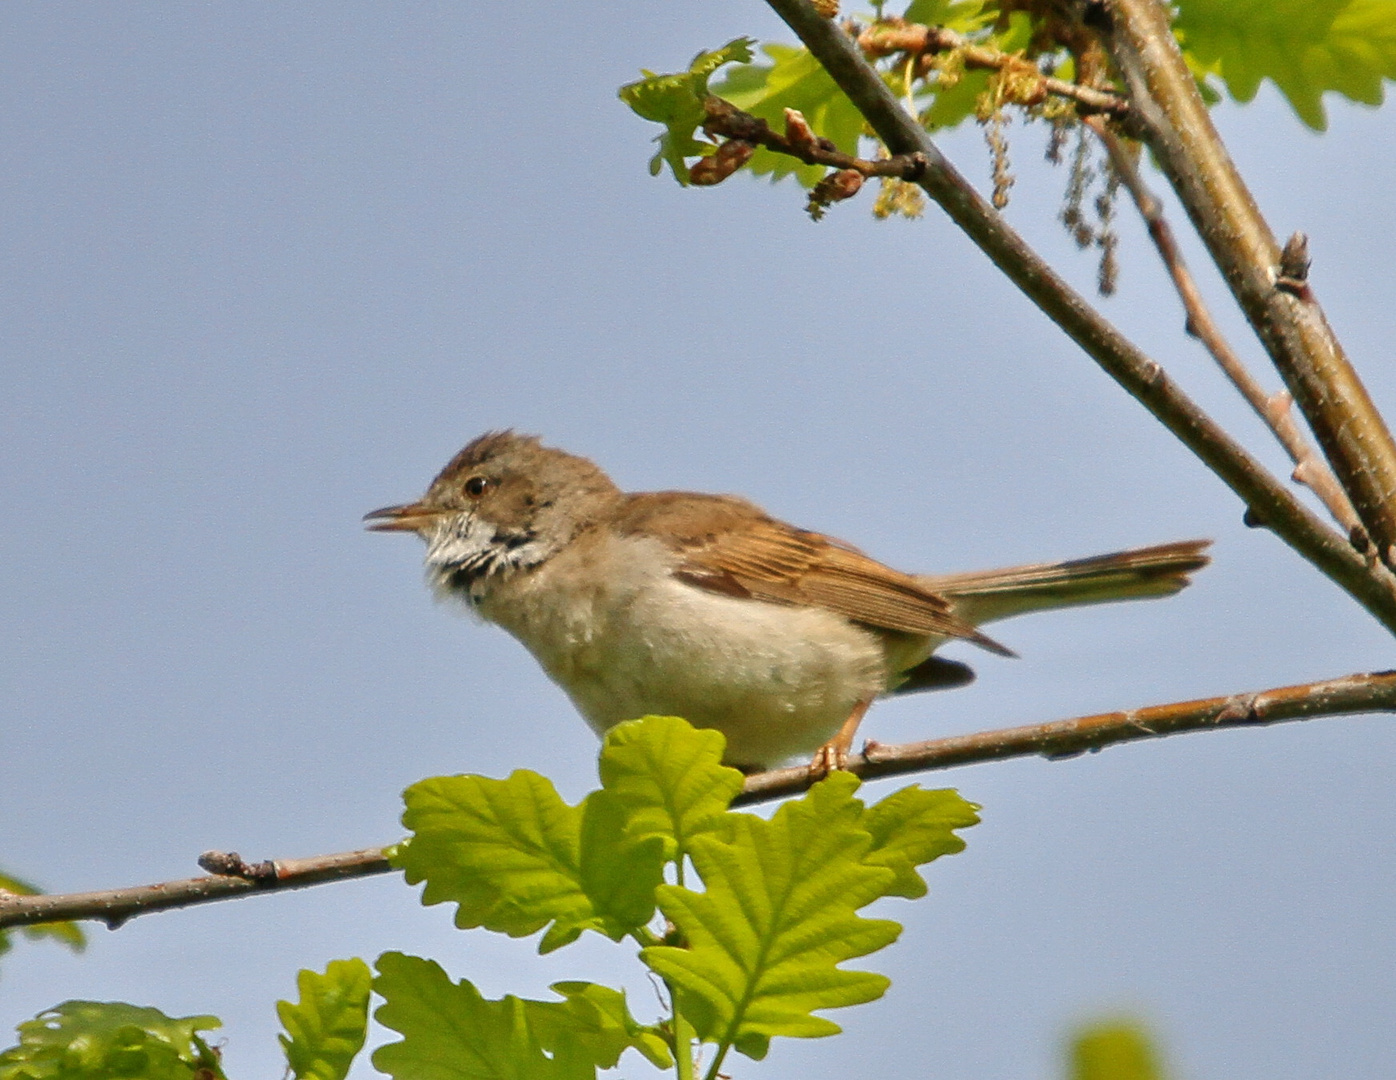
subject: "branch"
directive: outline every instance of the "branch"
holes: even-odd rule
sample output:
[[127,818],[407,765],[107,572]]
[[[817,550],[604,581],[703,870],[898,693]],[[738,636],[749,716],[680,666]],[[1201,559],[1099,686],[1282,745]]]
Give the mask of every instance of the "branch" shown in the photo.
[[955,52],[961,57],[966,68],[999,71],[1011,71],[1016,75],[1036,81],[1043,96],[1052,95],[1074,100],[1081,107],[1080,112],[1106,114],[1127,123],[1130,107],[1127,99],[1115,93],[1045,75],[1030,62],[1020,57],[975,44],[952,30],[893,20],[886,20],[862,30],[855,39],[865,55],[874,59],[897,53],[919,58],[944,52]]
[[[1396,672],[1380,672],[1248,693],[1163,705],[898,745],[865,744],[863,753],[849,758],[847,769],[865,779],[944,769],[1018,757],[1038,756],[1057,761],[1116,744],[1203,730],[1261,726],[1279,722],[1372,712],[1396,712]],[[801,766],[764,772],[749,777],[734,805],[765,801],[803,791],[810,786],[809,768]]]
[[787,130],[783,136],[772,130],[766,121],[742,110],[723,99],[710,95],[704,100],[705,115],[703,129],[707,134],[767,147],[773,151],[794,157],[806,164],[820,164],[843,170],[853,170],[866,177],[881,176],[913,181],[925,170],[925,158],[913,154],[875,160],[862,159],[839,151],[831,141],[816,137],[801,113],[792,109],[785,109]]
[[1310,488],[1351,538],[1365,534],[1354,507],[1334,475],[1304,437],[1291,412],[1292,398],[1284,393],[1269,395],[1250,373],[1216,324],[1186,263],[1160,203],[1142,180],[1136,161],[1106,122],[1097,117],[1083,120],[1103,142],[1115,171],[1127,188],[1185,307],[1187,331],[1199,339],[1240,393],[1272,431],[1296,465],[1292,478]]
[[[1196,701],[1183,702],[899,745],[866,744],[863,753],[850,758],[847,770],[866,779],[936,770],[1024,756],[1060,760],[1121,743],[1202,730],[1256,726],[1311,718],[1396,710],[1396,672],[1382,672]],[[234,854],[210,852],[199,858],[203,867],[220,871],[209,876],[115,890],[62,895],[8,896],[0,893],[0,929],[76,919],[99,919],[114,929],[133,917],[150,912],[385,873],[392,869],[380,847],[330,855],[250,864]],[[812,784],[807,765],[748,776],[734,806],[763,802],[801,792]]]
[[290,859],[251,865],[244,863],[237,855],[210,851],[200,858],[201,865],[215,866],[232,872],[136,887],[61,895],[8,896],[0,892],[0,928],[79,919],[103,920],[110,929],[116,929],[132,917],[152,912],[235,898],[243,895],[297,889],[322,883],[389,872],[391,868],[380,847],[301,859]]
[[1158,0],[1106,0],[1109,24],[1106,42],[1128,88],[1141,130],[1228,285],[1272,358],[1354,504],[1383,561],[1396,569],[1396,444],[1306,284],[1286,280],[1278,244],[1220,140],[1172,32],[1169,10]]
[[1351,595],[1391,632],[1396,633],[1396,583],[1373,575],[1351,544],[1305,507],[1288,488],[1269,473],[1171,381],[1158,364],[1127,339],[1031,249],[952,166],[914,117],[910,116],[847,34],[815,10],[808,0],[767,0],[848,96],[893,155],[924,154],[928,165],[917,182],[990,258],[992,262],[1120,384],[1212,469],[1246,504],[1249,510],[1312,564]]

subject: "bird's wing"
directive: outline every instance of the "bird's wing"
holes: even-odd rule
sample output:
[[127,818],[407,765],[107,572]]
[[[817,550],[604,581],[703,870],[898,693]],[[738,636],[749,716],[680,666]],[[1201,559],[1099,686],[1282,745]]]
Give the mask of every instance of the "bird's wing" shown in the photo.
[[735,497],[659,492],[630,495],[620,523],[622,532],[659,537],[677,554],[676,576],[694,586],[729,595],[777,603],[821,607],[868,626],[911,634],[963,638],[1003,655],[1012,653],[954,614],[948,601],[910,576],[887,567],[842,542],[777,521],[749,502]]

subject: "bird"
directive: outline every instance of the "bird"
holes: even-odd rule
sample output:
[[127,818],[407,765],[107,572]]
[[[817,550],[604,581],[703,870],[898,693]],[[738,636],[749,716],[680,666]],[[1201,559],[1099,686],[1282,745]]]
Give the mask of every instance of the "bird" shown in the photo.
[[1080,559],[965,573],[918,575],[897,571],[840,540],[781,522],[741,496],[672,491],[625,493],[592,460],[544,445],[538,437],[504,430],[479,435],[450,460],[420,499],[365,514],[369,530],[415,533],[426,542],[425,579],[438,598],[459,603],[520,641],[600,737],[617,723],[653,714],[675,715],[726,736],[725,762],[752,773],[807,756],[812,776],[845,767],[862,717],[878,697],[965,685],[975,677],[969,665],[934,655],[943,643],[962,640],[1001,657],[1016,654],[978,629],[984,623],[1038,610],[1173,595],[1207,562],[1208,540],[1181,541]]

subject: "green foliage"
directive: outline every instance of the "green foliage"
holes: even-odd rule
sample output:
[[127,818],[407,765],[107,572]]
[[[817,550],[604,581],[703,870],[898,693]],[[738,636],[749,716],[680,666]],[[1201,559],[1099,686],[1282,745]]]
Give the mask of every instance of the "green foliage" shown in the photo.
[[1179,0],[1175,30],[1194,61],[1194,69],[1219,75],[1234,98],[1245,103],[1253,99],[1262,80],[1270,77],[1305,123],[1318,131],[1327,128],[1321,95],[1332,90],[1359,102],[1378,106],[1383,100],[1382,80],[1396,78],[1396,0]]
[[903,16],[906,21],[931,26],[942,26],[962,34],[970,34],[992,25],[998,15],[998,4],[989,0],[912,0]]
[[659,906],[684,937],[684,946],[654,946],[641,953],[646,963],[679,989],[679,1004],[703,1040],[734,1048],[754,1058],[764,1058],[772,1035],[812,1037],[838,1033],[840,1027],[812,1011],[866,1002],[881,996],[889,983],[885,976],[839,969],[839,962],[881,949],[899,936],[898,923],[860,918],[856,911],[891,890],[897,877],[893,870],[866,861],[873,839],[863,824],[864,806],[852,796],[859,782],[849,774],[835,774],[815,786],[803,799],[783,805],[769,822],[751,815],[735,815],[729,840],[708,836],[695,841],[692,858],[707,890],[701,894],[669,884],[660,888]]
[[[998,16],[997,4],[986,0],[913,0],[904,16],[906,21],[931,26],[943,26],[982,44],[1007,52],[1025,48],[1031,35],[1031,21],[1024,12],[1015,12],[1004,27],[995,26]],[[896,85],[903,96],[913,96],[920,108],[919,117],[928,131],[953,128],[974,115],[978,103],[989,89],[990,73],[984,70],[957,72],[957,77],[948,79],[942,77],[907,88],[902,72],[892,72]]]
[[864,858],[865,863],[890,868],[896,875],[892,884],[884,890],[886,895],[915,899],[926,895],[927,887],[917,868],[943,855],[962,851],[966,843],[952,831],[978,823],[977,808],[950,790],[926,790],[915,785],[895,792],[868,808],[860,823],[871,836],[872,844]]
[[[1206,103],[1221,101],[1216,78],[1236,101],[1250,102],[1264,78],[1273,80],[1306,125],[1320,131],[1327,125],[1321,96],[1331,90],[1363,104],[1380,105],[1384,96],[1383,80],[1396,78],[1396,0],[1176,0],[1175,31]],[[685,158],[712,155],[714,146],[693,137],[703,118],[709,76],[724,64],[735,62],[711,92],[784,132],[786,109],[798,110],[817,135],[852,155],[868,131],[864,118],[805,47],[762,44],[768,63],[751,62],[751,39],[737,39],[722,50],[700,54],[688,73],[649,77],[621,89],[621,97],[641,115],[667,126],[650,169],[656,174],[666,160],[681,184],[690,181]],[[919,67],[896,50],[876,60],[881,76],[930,131],[958,126],[971,117],[983,120],[1008,102],[1028,106],[1029,115],[1070,115],[1072,106],[1060,98],[1044,107],[1033,67],[1021,62],[1000,73],[966,67],[965,51],[953,48]],[[998,0],[911,0],[900,19],[883,18],[884,4],[874,4],[876,15],[863,26],[895,30],[907,23],[948,28],[972,44],[1069,79],[1075,65],[1053,5],[1014,5],[1006,13]],[[804,164],[795,157],[759,146],[743,167],[777,181],[791,175],[811,189],[826,175],[827,166]]]
[[444,777],[423,781],[407,789],[404,822],[414,835],[392,855],[412,884],[425,880],[424,904],[457,903],[456,924],[464,929],[480,926],[515,937],[527,936],[548,925],[538,950],[546,953],[573,941],[586,929],[594,929],[617,940],[651,918],[654,888],[661,880],[664,844],[659,836],[628,834],[624,810],[613,794],[595,793],[578,807],[567,806],[546,778],[522,769],[503,781],[474,776]]
[[20,1043],[0,1054],[0,1080],[190,1080],[223,1080],[218,1056],[197,1033],[222,1026],[213,1016],[171,1018],[156,1010],[121,1003],[70,1001],[57,1006],[18,1026]]
[[679,184],[688,185],[690,172],[684,158],[711,154],[714,148],[712,143],[699,142],[694,136],[705,117],[703,102],[708,93],[708,78],[721,66],[734,62],[745,63],[751,59],[752,38],[737,38],[718,50],[697,54],[687,72],[663,75],[644,71],[645,79],[621,87],[619,97],[643,118],[665,125],[666,132],[655,138],[660,147],[650,162],[651,175],[657,175],[667,162]]
[[1090,1025],[1079,1030],[1070,1043],[1068,1080],[1163,1080],[1164,1073],[1159,1062],[1157,1052],[1147,1032],[1138,1024],[1127,1021],[1109,1021]]
[[[390,856],[411,883],[424,883],[423,904],[454,902],[457,925],[521,937],[541,931],[540,952],[561,948],[589,930],[636,943],[640,960],[667,983],[671,1012],[649,1025],[634,1018],[622,991],[582,981],[555,983],[555,1000],[487,999],[467,980],[453,981],[437,962],[390,951],[378,958],[376,978],[362,960],[333,961],[323,973],[301,971],[298,1001],[277,1003],[289,1075],[299,1080],[344,1080],[365,1041],[371,992],[384,1001],[374,1016],[401,1038],[374,1051],[374,1065],[399,1080],[594,1080],[598,1069],[614,1069],[627,1049],[691,1079],[694,1039],[713,1046],[710,1079],[730,1050],[764,1058],[773,1036],[814,1037],[837,1033],[840,1027],[817,1012],[874,1000],[886,990],[886,976],[840,966],[889,945],[900,933],[899,923],[864,917],[859,911],[882,896],[918,897],[927,891],[917,868],[964,845],[953,831],[976,823],[975,809],[953,792],[908,787],[868,807],[857,796],[859,780],[837,772],[765,818],[728,809],[744,778],[723,764],[724,738],[672,717],[649,717],[613,728],[600,755],[601,788],[570,807],[542,775],[520,770],[504,780],[462,775],[425,780],[407,789],[403,819],[412,834]],[[0,1080],[223,1080],[217,1054],[196,1033],[219,1026],[215,1017],[170,1018],[152,1008],[70,1001],[20,1026],[20,1045],[0,1053]]]
[[[975,809],[954,793],[907,788],[868,808],[855,796],[859,781],[838,772],[777,811],[771,820],[726,809],[743,784],[739,773],[720,764],[725,740],[672,717],[650,717],[612,729],[600,756],[601,789],[569,808],[544,778],[519,772],[504,781],[455,776],[425,781],[408,790],[405,822],[414,832],[395,857],[411,881],[426,881],[423,903],[457,902],[457,923],[522,936],[547,927],[539,951],[557,949],[588,929],[638,941],[642,960],[669,983],[679,1011],[702,1040],[718,1046],[718,1061],[730,1048],[761,1058],[775,1035],[813,1037],[841,1030],[816,1011],[873,1000],[886,990],[886,977],[838,966],[895,941],[898,923],[861,917],[857,911],[882,896],[920,896],[926,891],[916,867],[964,846],[953,830],[976,823]],[[464,1076],[502,1076],[502,1057],[533,1062],[542,1075],[588,1075],[632,1046],[656,1061],[660,1028],[637,1025],[616,992],[587,984],[557,984],[565,1002],[487,1001],[467,982],[453,983],[430,962],[391,954],[380,959],[376,991],[388,1000],[378,1019],[404,1035],[404,1041],[379,1051],[374,1061],[395,1075],[417,1077],[432,1060],[474,1061]],[[593,1047],[577,1062],[560,1050],[576,1041],[555,1032],[575,1029],[584,1003]],[[672,928],[662,942],[648,928],[656,900]],[[689,863],[703,889],[684,887]],[[676,883],[661,883],[666,863]]]
[[[800,111],[814,131],[846,153],[855,153],[865,125],[861,114],[812,55],[802,47],[768,44],[761,49],[773,62],[768,65],[750,64],[732,69],[713,91],[743,110],[767,121],[777,132],[785,129],[784,109],[791,108]],[[759,147],[747,167],[756,175],[770,175],[774,181],[794,173],[805,187],[814,186],[827,170],[823,165],[804,165],[790,156],[777,154]]]
[[[26,927],[23,932],[26,937],[32,939],[50,938],[64,944],[75,952],[80,952],[85,948],[86,938],[80,927],[72,921],[62,921]],[[0,873],[0,896],[6,893],[22,896],[42,895],[42,890],[24,880]],[[0,929],[0,956],[9,951],[13,945],[11,931]]]
[[551,988],[566,999],[562,1002],[531,1002],[531,1021],[544,1048],[552,1053],[570,1045],[578,1045],[601,1069],[614,1067],[624,1050],[633,1047],[658,1068],[667,1068],[674,1063],[668,1044],[658,1028],[639,1024],[630,1014],[624,992],[589,982],[569,981],[552,984]]
[[366,1035],[368,1006],[372,976],[367,964],[357,959],[330,962],[324,974],[302,969],[298,976],[299,1002],[278,1001],[277,1013],[287,1034],[279,1036],[291,1075],[298,1080],[343,1080],[354,1058],[363,1047]]
[[665,1043],[655,1029],[642,1027],[630,1016],[621,993],[587,983],[559,983],[554,988],[563,998],[557,1002],[537,1002],[509,996],[488,1001],[466,980],[454,984],[436,962],[396,953],[379,956],[374,989],[387,1002],[375,1012],[376,1020],[404,1037],[373,1052],[373,1062],[380,1070],[400,1080],[579,1080],[594,1077],[596,1068],[613,1068],[624,1050],[634,1046],[660,1068],[672,1063]]
[[638,837],[659,835],[664,841],[664,859],[680,861],[689,851],[693,838],[723,828],[725,811],[744,783],[740,772],[720,764],[725,739],[716,731],[695,729],[682,719],[673,717],[648,717],[643,725],[621,725],[609,732],[598,765],[603,789],[622,802],[628,815],[628,834]]

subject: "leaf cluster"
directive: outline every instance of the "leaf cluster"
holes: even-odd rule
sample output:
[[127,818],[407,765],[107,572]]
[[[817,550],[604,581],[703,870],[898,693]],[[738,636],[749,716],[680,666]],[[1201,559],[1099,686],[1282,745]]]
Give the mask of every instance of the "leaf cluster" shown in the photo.
[[[1097,90],[1124,92],[1091,28],[1065,17],[1066,6],[1034,0],[913,0],[896,16],[877,3],[872,18],[850,26],[855,33],[894,34],[909,27],[933,27],[954,31],[962,45],[930,54],[889,45],[868,52],[885,80],[930,131],[956,126],[972,118],[987,124],[1007,106],[1022,107],[1029,117],[1071,123],[1078,118],[1074,101],[1045,95],[1043,73]],[[1207,101],[1251,101],[1264,79],[1273,81],[1305,124],[1319,131],[1327,126],[1322,97],[1329,91],[1372,106],[1382,102],[1385,80],[1396,78],[1396,0],[1175,0],[1175,33]],[[782,131],[787,108],[799,111],[816,135],[853,156],[868,133],[857,109],[805,47],[770,43],[760,46],[766,61],[752,60],[753,40],[740,37],[719,50],[699,54],[686,73],[647,76],[622,88],[619,96],[642,117],[667,125],[650,168],[656,175],[666,162],[680,184],[689,184],[688,158],[712,156],[716,144],[698,139],[710,79],[723,65],[731,65],[711,87],[713,94]],[[743,167],[776,180],[793,175],[805,188],[814,188],[828,170],[760,146]],[[867,156],[886,154],[878,145]]]
[[[574,806],[564,802],[548,779],[523,770],[502,781],[478,776],[437,777],[415,784],[404,794],[409,837],[390,852],[410,883],[424,883],[423,904],[454,903],[456,925],[521,937],[539,934],[539,952],[561,949],[587,931],[635,944],[640,961],[668,986],[670,1013],[646,1024],[633,1017],[623,991],[583,981],[555,983],[553,1000],[487,999],[467,980],[454,981],[436,961],[389,951],[377,959],[375,972],[360,959],[331,962],[324,973],[300,972],[298,1001],[277,1003],[288,1075],[298,1080],[343,1080],[365,1042],[371,995],[382,999],[375,1018],[401,1038],[374,1051],[373,1064],[398,1080],[536,1077],[582,1080],[615,1067],[626,1050],[692,1078],[694,1039],[713,1048],[708,1076],[714,1077],[729,1049],[763,1058],[774,1036],[816,1037],[841,1030],[818,1012],[877,999],[889,984],[884,976],[841,966],[891,944],[901,931],[897,922],[864,916],[861,910],[880,897],[920,897],[927,889],[917,868],[965,846],[954,831],[976,823],[975,809],[953,792],[905,788],[868,807],[857,796],[858,778],[837,772],[767,818],[730,810],[744,777],[721,763],[725,739],[673,717],[650,717],[612,729],[600,756],[600,787]],[[219,1056],[198,1034],[220,1024],[211,1015],[176,1019],[154,1010],[118,1003],[67,1002],[20,1026],[20,1044],[0,1054],[0,1080],[223,1080]]]
[[1273,82],[1306,125],[1321,132],[1327,125],[1322,95],[1332,91],[1357,102],[1378,106],[1384,99],[1383,81],[1396,78],[1396,0],[1178,0],[1175,31],[1194,71],[1202,78],[1219,77],[1231,97],[1240,102],[1251,102],[1265,78]]
[[20,1043],[0,1054],[0,1080],[95,1080],[108,1077],[139,1078],[143,1080],[224,1080],[218,1056],[198,1033],[222,1026],[213,1016],[171,1018],[155,1009],[110,1002],[68,1001],[18,1026]]
[[[891,920],[866,918],[858,912],[881,896],[923,896],[926,887],[916,867],[964,846],[954,831],[976,822],[975,809],[953,792],[906,788],[868,808],[855,795],[860,782],[850,774],[834,774],[766,819],[727,809],[742,785],[741,773],[722,765],[723,737],[669,717],[650,717],[612,729],[600,757],[601,788],[569,807],[543,777],[520,770],[503,782],[470,775],[423,780],[407,791],[404,821],[412,835],[393,855],[411,883],[424,882],[423,903],[455,903],[457,924],[521,937],[542,931],[538,951],[550,953],[589,930],[640,944],[639,959],[670,986],[677,1016],[655,1026],[636,1023],[618,992],[589,984],[556,984],[563,1001],[484,1000],[468,982],[453,983],[431,962],[393,954],[380,960],[376,991],[387,1000],[377,1019],[405,1037],[375,1053],[375,1064],[396,1076],[418,1076],[413,1065],[447,1052],[464,1055],[468,1038],[481,1061],[522,1053],[549,1076],[611,1067],[622,1050],[633,1047],[658,1065],[691,1051],[673,1034],[680,1024],[690,1025],[698,1041],[714,1045],[713,1070],[730,1048],[760,1059],[774,1036],[812,1037],[836,1033],[839,1026],[815,1012],[872,1000],[886,991],[886,977],[839,966],[891,944],[901,929]],[[577,1063],[579,1011],[586,1006],[593,1047]],[[657,909],[665,930],[651,928]],[[442,1029],[439,1017],[457,1018]]]
[[713,144],[699,142],[694,135],[705,119],[704,101],[710,76],[722,66],[732,62],[745,63],[751,59],[752,38],[737,38],[717,50],[698,53],[686,72],[661,75],[645,70],[645,79],[622,86],[618,95],[641,117],[664,125],[667,130],[655,139],[659,147],[650,163],[650,173],[657,176],[666,162],[681,185],[688,185],[689,171],[685,158],[711,155],[715,149]]

